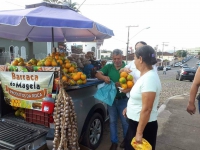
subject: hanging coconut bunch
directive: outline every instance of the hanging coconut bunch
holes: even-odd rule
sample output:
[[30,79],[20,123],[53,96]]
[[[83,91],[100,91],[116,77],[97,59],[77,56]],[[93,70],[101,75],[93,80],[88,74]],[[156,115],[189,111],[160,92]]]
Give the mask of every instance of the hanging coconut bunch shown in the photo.
[[53,117],[55,122],[55,130],[53,144],[53,150],[79,150],[78,137],[78,136],[77,117],[74,109],[74,105],[72,99],[66,92],[63,87],[61,87],[57,98],[55,102],[55,105]]

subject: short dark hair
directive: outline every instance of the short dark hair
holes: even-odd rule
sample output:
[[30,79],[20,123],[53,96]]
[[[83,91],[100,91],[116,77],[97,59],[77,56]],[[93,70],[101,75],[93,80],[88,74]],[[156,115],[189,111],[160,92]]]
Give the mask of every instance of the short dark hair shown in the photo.
[[140,43],[144,45],[147,45],[147,43],[143,41],[139,41],[135,44],[135,48],[136,50],[136,45]]
[[136,51],[135,52],[136,57],[139,58],[141,56],[143,61],[148,65],[153,65],[157,63],[155,50],[150,46],[149,45],[145,45],[141,47]]

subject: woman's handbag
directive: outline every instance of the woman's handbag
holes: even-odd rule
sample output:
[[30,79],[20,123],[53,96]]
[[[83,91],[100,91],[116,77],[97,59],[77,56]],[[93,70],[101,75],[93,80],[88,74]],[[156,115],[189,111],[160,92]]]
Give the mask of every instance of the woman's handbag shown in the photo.
[[115,86],[115,84],[112,80],[109,84],[103,83],[99,85],[98,84],[98,89],[94,96],[95,98],[109,105],[110,106],[112,106],[113,103],[117,92],[117,90]]

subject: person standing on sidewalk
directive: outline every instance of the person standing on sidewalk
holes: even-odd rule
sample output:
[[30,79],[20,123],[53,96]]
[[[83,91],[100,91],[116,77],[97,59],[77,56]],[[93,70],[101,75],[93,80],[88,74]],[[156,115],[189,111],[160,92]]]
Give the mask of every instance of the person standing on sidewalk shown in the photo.
[[[199,86],[200,86],[200,67],[199,67],[196,72],[192,85],[190,91],[189,101],[187,107],[187,112],[191,115],[195,114],[196,110],[195,101]],[[199,101],[199,111],[200,109],[200,99]],[[198,98],[200,96],[199,94]]]
[[[136,68],[135,61],[134,59],[133,61],[132,61],[119,71],[122,72],[123,72],[123,71],[128,73],[132,75],[134,79],[134,83],[137,83],[135,82],[139,79],[140,75],[140,71]],[[141,47],[147,45],[147,43],[143,41],[140,41],[136,43],[135,46],[135,51]],[[121,91],[127,93],[126,95],[129,97],[130,97],[130,93],[129,93],[131,89],[129,88],[126,89]],[[157,73],[157,67],[154,65],[152,66],[155,72],[156,71]]]
[[[119,70],[125,66],[125,64],[122,60],[122,51],[118,49],[115,49],[113,52],[112,56],[113,62],[112,64],[108,64],[104,66],[101,70],[96,73],[96,77],[101,80],[105,81],[105,83],[109,84],[111,79],[115,84],[117,89],[117,93],[114,101],[112,106],[107,105],[109,114],[110,130],[110,136],[112,144],[110,148],[110,150],[117,150],[118,144],[118,131],[117,129],[118,117],[119,115],[122,124],[123,132],[123,136],[125,137],[128,128],[128,124],[125,117],[124,117],[122,113],[125,107],[126,108],[127,106],[128,98],[127,98],[125,93],[120,93],[118,87],[120,86],[119,81],[120,75]],[[123,147],[124,143],[124,140],[120,145],[120,147]]]
[[167,69],[165,65],[163,68],[163,74],[167,75],[166,74]]
[[161,90],[161,83],[158,74],[153,69],[152,65],[156,64],[157,60],[156,59],[156,55],[154,49],[150,46],[146,45],[141,47],[137,50],[136,50],[134,59],[135,61],[136,68],[141,72],[140,77],[132,88],[130,93],[130,97],[128,101],[127,108],[124,109],[123,114],[123,115],[127,117],[129,121],[129,125],[127,133],[125,139],[125,150],[134,150],[130,143],[135,136],[137,144],[138,143],[142,143],[142,138],[145,138],[152,146],[152,150],[155,150],[156,141],[158,125],[157,120],[157,108],[159,101],[159,97]]

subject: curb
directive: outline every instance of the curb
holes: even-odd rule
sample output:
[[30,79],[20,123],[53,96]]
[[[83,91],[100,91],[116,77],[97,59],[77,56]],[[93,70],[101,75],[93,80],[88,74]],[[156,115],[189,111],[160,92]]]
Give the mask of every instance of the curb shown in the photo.
[[158,115],[165,110],[166,106],[170,100],[175,98],[176,97],[185,96],[189,94],[183,94],[181,95],[176,95],[169,98],[158,108]]

